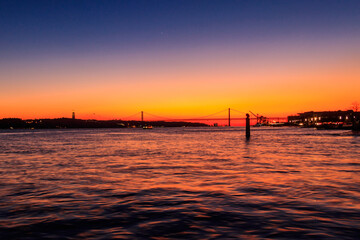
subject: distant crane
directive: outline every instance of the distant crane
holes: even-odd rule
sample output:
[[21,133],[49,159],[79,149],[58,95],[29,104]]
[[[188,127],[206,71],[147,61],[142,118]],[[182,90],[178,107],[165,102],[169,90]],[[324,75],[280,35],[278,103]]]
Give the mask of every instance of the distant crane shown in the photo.
[[256,115],[252,112],[249,110],[249,111],[252,115],[256,117],[256,120],[258,124],[259,122],[259,114],[256,114]]
[[257,125],[261,125],[264,124],[264,125],[268,124],[268,119],[265,117],[261,115],[257,114],[255,114],[249,110],[249,111],[252,115],[256,117],[257,123]]

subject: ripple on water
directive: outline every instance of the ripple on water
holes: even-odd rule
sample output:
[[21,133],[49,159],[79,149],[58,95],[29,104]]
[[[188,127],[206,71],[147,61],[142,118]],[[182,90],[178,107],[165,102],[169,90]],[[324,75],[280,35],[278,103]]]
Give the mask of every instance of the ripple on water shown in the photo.
[[261,129],[253,131],[253,138],[247,142],[238,136],[244,129],[238,128],[227,130],[220,128],[210,129],[154,129],[150,132],[130,129],[98,130],[49,131],[8,135],[0,140],[1,157],[0,166],[0,236],[4,239],[41,239],[45,238],[62,239],[107,239],[111,238],[134,239],[339,239],[357,239],[360,234],[360,185],[357,173],[360,169],[358,160],[360,139],[306,129]]
[[[93,236],[88,231],[91,225],[91,232],[102,233],[109,237],[142,238],[158,237],[179,238],[239,238],[245,236],[259,238],[294,238],[298,239],[315,238],[337,238],[346,235],[348,239],[355,239],[359,233],[358,224],[351,224],[351,220],[359,220],[358,211],[354,210],[335,209],[299,201],[248,201],[245,197],[240,199],[233,196],[217,192],[199,192],[183,191],[179,189],[169,189],[158,188],[123,194],[106,195],[97,200],[93,199],[76,202],[72,204],[56,204],[50,203],[42,205],[38,204],[30,206],[23,203],[23,206],[11,212],[13,221],[18,223],[6,227],[2,225],[1,232],[4,237],[10,238],[23,237],[37,238],[42,236],[44,229],[54,237],[70,237]],[[71,195],[52,196],[58,198],[72,198]],[[259,190],[245,189],[253,194]],[[272,194],[269,192],[259,191],[263,194]],[[332,230],[324,232],[323,228]],[[28,217],[24,219],[24,211]]]

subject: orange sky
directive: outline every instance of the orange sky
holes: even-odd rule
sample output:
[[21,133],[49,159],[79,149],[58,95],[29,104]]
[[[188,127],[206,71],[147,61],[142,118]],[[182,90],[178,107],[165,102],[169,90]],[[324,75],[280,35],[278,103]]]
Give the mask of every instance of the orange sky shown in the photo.
[[0,117],[41,118],[70,117],[73,110],[79,118],[112,119],[131,115],[141,110],[157,115],[176,118],[197,117],[214,113],[229,107],[245,112],[250,110],[268,116],[277,116],[281,117],[304,111],[349,109],[353,101],[359,101],[360,80],[360,57],[358,49],[352,45],[348,46],[331,45],[316,48],[312,46],[302,47],[296,45],[282,46],[268,44],[245,49],[232,46],[201,47],[179,51],[153,52],[123,56],[117,53],[92,56],[64,56],[33,61],[26,60],[14,63],[9,63],[1,68],[1,77],[8,80],[1,88],[0,103]]
[[251,111],[270,117],[281,117],[306,111],[345,110],[351,108],[352,102],[360,102],[360,28],[359,1],[266,1],[260,2],[243,0],[239,1],[158,1],[78,1],[65,3],[61,1],[27,2],[5,1],[0,8],[0,65],[0,118],[16,117],[21,118],[47,118],[70,117],[74,110],[78,118],[119,119],[142,111],[170,118],[196,118],[230,108],[245,112]]

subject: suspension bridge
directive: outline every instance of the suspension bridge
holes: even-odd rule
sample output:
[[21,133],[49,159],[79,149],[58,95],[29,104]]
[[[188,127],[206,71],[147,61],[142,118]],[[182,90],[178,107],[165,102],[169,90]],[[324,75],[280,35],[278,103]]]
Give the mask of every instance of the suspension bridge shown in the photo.
[[195,122],[218,121],[227,121],[227,126],[231,126],[233,121],[245,121],[246,119],[245,114],[249,112],[254,116],[251,120],[254,121],[256,120],[256,123],[259,123],[259,119],[265,119],[269,122],[286,122],[288,118],[284,117],[263,117],[258,114],[256,115],[250,111],[246,112],[240,111],[232,108],[228,108],[221,111],[216,112],[205,116],[190,118],[175,118],[160,116],[150,113],[142,111],[136,113],[126,117],[121,118],[121,120],[134,121],[155,121],[178,122]]

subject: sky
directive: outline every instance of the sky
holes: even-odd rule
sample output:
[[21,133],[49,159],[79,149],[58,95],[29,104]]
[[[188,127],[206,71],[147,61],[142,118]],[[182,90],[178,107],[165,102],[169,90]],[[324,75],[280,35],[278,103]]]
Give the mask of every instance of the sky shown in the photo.
[[0,0],[0,118],[14,117],[23,118],[45,118],[70,117],[74,110],[78,118],[107,119],[119,119],[143,111],[161,116],[179,118],[204,116],[229,108],[244,112],[252,111],[270,117],[281,117],[307,111],[347,110],[353,102],[360,102],[360,1],[342,0],[289,1],[245,0],[169,1],[165,0],[127,1],[81,1],[53,0],[35,1]]

